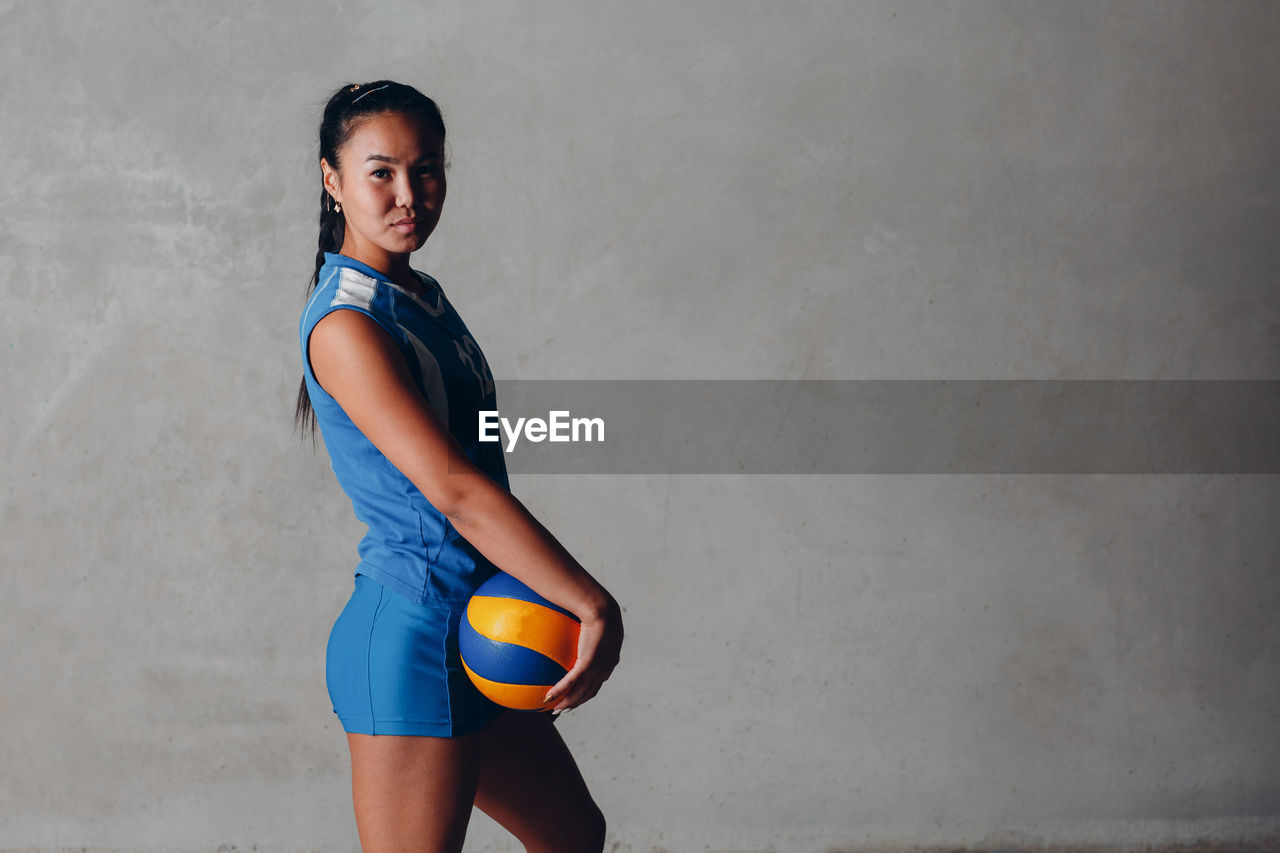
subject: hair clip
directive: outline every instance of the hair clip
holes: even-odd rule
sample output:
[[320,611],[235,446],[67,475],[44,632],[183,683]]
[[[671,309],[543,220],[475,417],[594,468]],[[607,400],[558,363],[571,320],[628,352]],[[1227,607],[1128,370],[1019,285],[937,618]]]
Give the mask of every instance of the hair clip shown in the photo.
[[391,84],[389,83],[380,87],[366,91],[361,94],[352,101],[353,105],[361,99],[367,95],[381,90],[386,88]]

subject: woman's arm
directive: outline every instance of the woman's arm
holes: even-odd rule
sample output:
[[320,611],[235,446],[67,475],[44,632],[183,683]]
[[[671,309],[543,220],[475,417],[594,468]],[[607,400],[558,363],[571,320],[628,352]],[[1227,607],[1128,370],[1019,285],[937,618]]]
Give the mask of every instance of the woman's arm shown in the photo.
[[623,633],[620,610],[615,600],[509,492],[476,468],[417,389],[403,357],[387,334],[370,318],[356,311],[338,310],[318,321],[309,338],[309,356],[316,381],[338,402],[355,425],[486,558],[552,602],[574,613],[581,621],[577,664],[547,695],[557,711],[578,706],[594,696],[617,664]]

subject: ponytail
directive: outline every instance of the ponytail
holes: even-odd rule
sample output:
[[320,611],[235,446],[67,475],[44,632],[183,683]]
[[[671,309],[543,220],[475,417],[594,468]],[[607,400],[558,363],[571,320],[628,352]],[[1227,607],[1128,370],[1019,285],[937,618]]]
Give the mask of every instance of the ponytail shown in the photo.
[[[327,191],[322,189],[321,208],[319,222],[318,248],[315,260],[315,268],[307,289],[308,296],[318,284],[320,272],[325,263],[325,252],[336,253],[341,249],[345,234],[345,219],[335,206],[332,198]],[[295,426],[300,432],[311,435],[314,442],[316,423],[314,410],[311,404],[304,375],[300,383],[295,410]]]

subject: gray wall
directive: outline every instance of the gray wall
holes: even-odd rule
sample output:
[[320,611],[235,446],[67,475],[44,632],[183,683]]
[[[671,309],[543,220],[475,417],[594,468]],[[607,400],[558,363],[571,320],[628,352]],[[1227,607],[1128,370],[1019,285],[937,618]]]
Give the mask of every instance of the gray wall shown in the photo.
[[[340,83],[387,76],[417,83],[442,103],[450,130],[450,195],[441,227],[415,262],[441,279],[503,378],[1278,379],[1280,5],[1266,1],[649,3],[0,2],[3,424],[0,478],[0,848],[353,849],[345,743],[323,687],[324,639],[348,591],[359,527],[320,454],[290,435],[298,315],[315,245],[314,126],[326,95]],[[1276,476],[653,476],[517,476],[515,491],[627,605],[625,662],[603,695],[560,723],[608,816],[616,850],[847,850],[882,844],[1012,846],[1258,841],[1280,832],[1280,589]],[[513,850],[491,823],[477,818],[470,850]]]

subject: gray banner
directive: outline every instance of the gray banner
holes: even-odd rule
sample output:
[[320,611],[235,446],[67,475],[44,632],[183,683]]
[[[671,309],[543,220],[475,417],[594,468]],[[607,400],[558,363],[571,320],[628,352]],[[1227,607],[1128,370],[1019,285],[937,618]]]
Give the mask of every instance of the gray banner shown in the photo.
[[501,442],[512,474],[1119,474],[1280,474],[1280,382],[1195,380],[982,380],[960,381],[908,380],[812,381],[788,380],[592,380],[506,380],[497,384],[498,414],[489,416],[487,432]]

